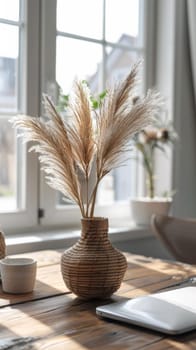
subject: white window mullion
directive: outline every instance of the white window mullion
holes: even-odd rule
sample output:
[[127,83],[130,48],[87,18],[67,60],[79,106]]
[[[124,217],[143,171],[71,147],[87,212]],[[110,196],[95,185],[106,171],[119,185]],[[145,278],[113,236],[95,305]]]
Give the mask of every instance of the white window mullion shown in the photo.
[[[42,25],[41,30],[41,38],[42,43],[41,56],[41,92],[49,95],[53,100],[56,104],[56,92],[57,94],[56,85],[56,0],[42,0],[42,17],[41,21]],[[44,215],[40,220],[40,224],[54,225],[60,223],[56,217],[57,216],[56,203],[56,192],[49,187],[46,183],[45,179],[45,175],[41,170],[40,177],[40,208],[43,209]],[[42,115],[44,112],[43,105],[42,107]]]
[[[27,46],[26,50],[27,54],[26,79],[26,89],[27,93],[26,100],[26,107],[25,109],[27,114],[32,116],[39,117],[40,115],[40,92],[41,88],[40,83],[40,64],[41,66],[40,57],[40,32],[41,8],[39,0],[32,1],[27,1],[27,33],[26,40]],[[27,212],[31,213],[32,225],[37,225],[38,221],[39,193],[39,165],[38,158],[37,154],[30,152],[32,153],[28,153],[27,160],[27,164],[26,168],[27,170],[26,177],[27,181],[26,185],[27,193],[26,201],[27,207]],[[29,149],[30,145],[26,147]]]

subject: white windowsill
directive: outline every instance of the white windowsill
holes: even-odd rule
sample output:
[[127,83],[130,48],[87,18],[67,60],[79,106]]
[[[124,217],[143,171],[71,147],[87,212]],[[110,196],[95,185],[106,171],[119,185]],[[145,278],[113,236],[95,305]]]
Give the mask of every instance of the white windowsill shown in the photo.
[[[48,249],[66,249],[71,246],[79,239],[81,230],[77,229],[62,229],[60,230],[56,229],[45,232],[33,232],[25,234],[11,234],[6,237],[7,255],[22,253],[39,250]],[[129,224],[124,223],[121,227],[111,227],[109,230],[109,236],[112,243],[140,239],[152,236],[152,234],[149,227],[141,227],[128,223]]]

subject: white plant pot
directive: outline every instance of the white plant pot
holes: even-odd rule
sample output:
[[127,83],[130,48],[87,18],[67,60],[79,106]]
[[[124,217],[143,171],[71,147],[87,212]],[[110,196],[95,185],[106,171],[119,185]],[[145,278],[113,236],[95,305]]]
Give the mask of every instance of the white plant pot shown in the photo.
[[138,225],[149,225],[152,214],[160,214],[167,215],[169,211],[172,202],[172,198],[155,197],[155,198],[154,198],[143,197],[135,199],[131,199],[131,212],[133,221]]

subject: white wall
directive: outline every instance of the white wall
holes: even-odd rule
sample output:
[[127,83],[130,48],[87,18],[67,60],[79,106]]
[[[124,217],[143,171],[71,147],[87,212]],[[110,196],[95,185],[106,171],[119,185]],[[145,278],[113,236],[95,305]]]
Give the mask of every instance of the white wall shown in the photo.
[[[189,67],[190,61],[187,25],[186,0],[158,0],[156,4],[156,48],[155,53],[156,57],[155,72],[155,84],[159,91],[166,97],[169,113],[169,117],[173,119],[175,128],[179,136],[179,141],[176,142],[173,153],[173,163],[171,167],[164,155],[157,164],[157,176],[160,188],[169,187],[177,191],[174,197],[173,209],[172,214],[177,216],[190,217],[196,217],[196,158],[195,154],[196,148],[196,113],[193,101],[192,82],[191,72]],[[173,167],[173,178],[171,177]]]
[[196,135],[196,113],[193,98],[192,75],[190,68],[190,62],[188,36],[188,32],[186,24],[186,0],[176,0],[175,3],[176,9],[175,32],[175,57],[174,66],[175,70],[174,83],[174,107],[175,125],[180,137],[179,145],[174,154],[174,181],[178,191],[175,198],[174,209],[174,213],[181,216],[196,217]]

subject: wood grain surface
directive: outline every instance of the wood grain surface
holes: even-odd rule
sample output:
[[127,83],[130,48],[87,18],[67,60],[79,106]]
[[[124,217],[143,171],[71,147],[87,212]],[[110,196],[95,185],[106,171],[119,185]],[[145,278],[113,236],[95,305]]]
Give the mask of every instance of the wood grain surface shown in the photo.
[[130,298],[156,291],[170,285],[196,273],[196,267],[188,265],[159,260],[136,255],[126,254],[128,262],[128,269],[120,289],[109,300],[84,301],[78,298],[67,290],[62,279],[59,265],[61,253],[56,251],[42,251],[24,255],[35,258],[38,262],[38,269],[36,285],[33,293],[15,296],[10,294],[0,293],[0,349],[58,349],[78,350],[91,349],[118,349],[171,350],[183,350],[196,349],[196,331],[179,336],[167,336],[160,333],[114,321],[104,320],[96,316],[95,311],[96,306],[124,298]]

